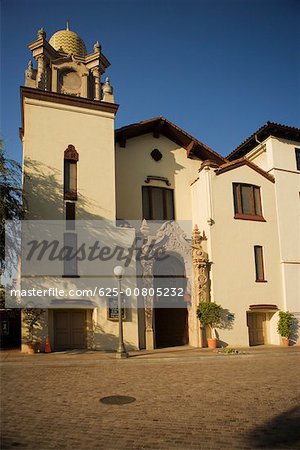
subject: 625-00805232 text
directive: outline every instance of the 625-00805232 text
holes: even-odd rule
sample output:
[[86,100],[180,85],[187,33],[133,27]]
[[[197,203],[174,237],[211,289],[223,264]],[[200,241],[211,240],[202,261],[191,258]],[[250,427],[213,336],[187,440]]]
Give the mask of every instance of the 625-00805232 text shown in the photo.
[[[119,292],[118,288],[110,288],[96,287],[93,289],[73,289],[67,290],[55,288],[41,289],[34,288],[28,289],[10,289],[10,296],[23,297],[75,297],[79,296],[100,297],[105,297],[118,296]],[[121,291],[121,294],[124,294],[128,297],[135,296],[133,297],[144,296],[169,297],[184,297],[184,288],[169,287],[159,288],[161,287],[151,288],[140,288],[136,287],[134,288],[126,288]]]

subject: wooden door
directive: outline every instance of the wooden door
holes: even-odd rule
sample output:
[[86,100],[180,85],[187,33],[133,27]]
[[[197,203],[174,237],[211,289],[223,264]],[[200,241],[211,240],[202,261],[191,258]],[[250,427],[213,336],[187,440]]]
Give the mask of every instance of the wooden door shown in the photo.
[[86,349],[86,310],[55,310],[54,313],[54,349],[60,351],[58,350],[79,349]]
[[248,313],[247,318],[247,322],[249,334],[249,345],[251,346],[260,345],[264,345],[266,342],[265,335],[265,331],[266,313]]

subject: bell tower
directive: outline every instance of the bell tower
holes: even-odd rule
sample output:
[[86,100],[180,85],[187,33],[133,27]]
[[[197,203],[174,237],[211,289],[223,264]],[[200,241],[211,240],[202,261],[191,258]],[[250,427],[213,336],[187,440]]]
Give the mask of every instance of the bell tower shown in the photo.
[[[41,89],[47,91],[72,95],[93,100],[104,101],[114,103],[111,86],[107,77],[104,90],[101,81],[101,77],[110,64],[102,52],[101,46],[98,41],[94,45],[93,52],[88,54],[83,40],[78,34],[70,30],[67,23],[67,28],[54,33],[48,42],[46,39],[46,31],[42,28],[38,30],[37,39],[28,45],[32,53],[33,57],[37,62],[37,67],[35,70],[31,60],[29,61],[28,68],[25,73],[25,86]],[[110,88],[108,93],[107,85]]]
[[[27,196],[28,209],[27,218],[32,219],[56,220],[66,218],[70,212],[79,219],[115,219],[115,165],[114,142],[114,121],[118,106],[114,101],[113,90],[108,77],[102,82],[101,78],[111,64],[103,53],[98,41],[94,44],[92,53],[88,53],[84,42],[78,34],[70,30],[68,23],[66,29],[57,31],[47,41],[45,29],[41,28],[37,33],[37,39],[28,45],[34,61],[30,60],[25,73],[25,86],[21,87],[22,121],[20,133],[23,144],[23,153],[25,180],[24,188]],[[65,158],[71,148],[77,160]]]

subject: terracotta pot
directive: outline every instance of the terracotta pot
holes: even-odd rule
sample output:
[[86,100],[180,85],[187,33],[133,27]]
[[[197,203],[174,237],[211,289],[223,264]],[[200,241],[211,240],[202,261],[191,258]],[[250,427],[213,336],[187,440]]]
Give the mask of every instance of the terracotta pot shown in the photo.
[[216,349],[217,347],[217,340],[216,338],[212,339],[213,338],[209,338],[207,339],[208,347],[208,348],[212,349]]
[[289,339],[285,337],[282,337],[282,345],[285,346],[289,346]]
[[33,354],[35,353],[34,344],[35,343],[29,342],[28,343],[23,345],[22,347],[22,351],[28,354]]
[[41,346],[40,342],[27,342],[27,343],[22,345],[22,351],[28,354],[40,353],[39,352],[41,351]]

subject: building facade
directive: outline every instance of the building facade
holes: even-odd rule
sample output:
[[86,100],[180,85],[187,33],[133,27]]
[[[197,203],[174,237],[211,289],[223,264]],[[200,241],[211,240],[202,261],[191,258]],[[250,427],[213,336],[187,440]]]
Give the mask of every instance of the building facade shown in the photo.
[[[118,109],[109,79],[101,80],[109,64],[98,41],[89,55],[81,38],[69,29],[57,31],[48,41],[42,28],[29,46],[38,68],[30,62],[25,73],[25,86],[21,88],[22,123],[20,132],[23,144],[24,185],[27,201],[26,220],[110,222],[112,237],[116,230],[122,230],[124,242],[130,243],[138,234],[142,239],[142,253],[154,242],[162,242],[162,248],[169,258],[165,266],[154,259],[147,265],[143,259],[131,269],[138,277],[123,280],[126,286],[139,289],[135,303],[125,300],[124,337],[128,350],[189,344],[196,347],[206,345],[206,337],[196,316],[198,301],[214,301],[222,305],[224,316],[223,326],[218,331],[221,345],[243,345],[280,344],[276,328],[279,310],[289,310],[297,315],[300,311],[299,286],[300,275],[299,190],[299,166],[295,165],[297,150],[300,146],[300,130],[273,124],[266,125],[225,158],[163,117],[158,117],[115,130],[114,121]],[[84,307],[52,297],[52,304],[42,311],[39,320],[40,324],[36,338],[42,346],[48,336],[54,350],[81,348],[114,350],[117,344],[118,324],[110,315],[112,307],[95,305],[90,297]],[[161,286],[168,289],[175,286],[184,293],[183,298],[159,299],[153,294],[140,295],[142,286]],[[57,273],[51,282],[69,289],[75,278]],[[26,352],[28,341],[28,320],[24,309],[22,328],[22,347]],[[76,277],[82,276],[83,265],[78,263]],[[130,225],[131,220],[140,223],[139,230]],[[151,222],[159,224],[153,232]],[[74,234],[74,229],[68,229],[68,234]]]

